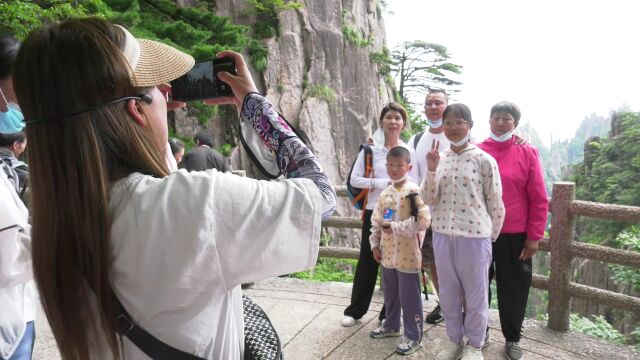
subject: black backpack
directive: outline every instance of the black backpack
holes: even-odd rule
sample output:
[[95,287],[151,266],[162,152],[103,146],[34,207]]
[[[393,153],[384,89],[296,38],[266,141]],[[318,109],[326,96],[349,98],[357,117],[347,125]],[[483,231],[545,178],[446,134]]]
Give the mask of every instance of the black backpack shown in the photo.
[[414,151],[417,150],[417,146],[421,138],[424,134],[425,131],[424,130],[418,133],[414,136],[413,147]]
[[[351,166],[347,180],[346,184],[347,186],[347,194],[352,204],[356,209],[361,210],[365,209],[367,201],[368,193],[370,189],[363,189],[354,187],[350,184],[350,180],[356,160],[355,159]],[[364,151],[364,177],[371,177],[373,170],[373,154],[372,147],[368,144],[360,144],[359,154],[360,151]]]

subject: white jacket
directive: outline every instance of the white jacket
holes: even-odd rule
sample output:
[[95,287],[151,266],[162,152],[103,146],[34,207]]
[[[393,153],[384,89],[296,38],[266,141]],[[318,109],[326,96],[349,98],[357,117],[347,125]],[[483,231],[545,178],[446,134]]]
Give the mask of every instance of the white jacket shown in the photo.
[[28,222],[28,211],[16,193],[14,187],[5,175],[4,171],[0,171],[0,358],[9,358],[15,351],[25,332],[26,323],[35,319],[36,309],[38,299],[32,273],[30,229]]
[[[317,187],[308,179],[295,179],[283,181],[259,181],[213,170],[189,173],[181,169],[162,179],[135,173],[115,184],[111,189],[110,210],[112,215],[111,242],[114,259],[111,273],[115,293],[132,318],[143,328],[167,344],[207,359],[241,359],[244,347],[242,306],[240,284],[310,268],[315,264],[319,248],[320,230],[323,201]],[[125,338],[123,343],[124,359],[148,359],[137,347]],[[109,352],[98,346],[92,349],[92,358],[110,358]]]

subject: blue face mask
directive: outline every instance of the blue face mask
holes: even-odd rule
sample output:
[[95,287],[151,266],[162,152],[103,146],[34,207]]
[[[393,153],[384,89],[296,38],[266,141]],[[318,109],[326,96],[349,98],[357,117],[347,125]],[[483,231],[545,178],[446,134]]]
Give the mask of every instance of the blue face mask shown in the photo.
[[25,127],[24,121],[24,117],[18,106],[16,104],[9,102],[7,106],[8,110],[5,112],[0,111],[0,133],[15,133],[20,131]]
[[430,121],[432,120],[427,119],[427,122],[430,128],[438,128],[442,126],[443,120],[441,119],[434,121]]
[[490,136],[494,141],[499,142],[504,142],[510,140],[514,131],[512,130],[500,136],[498,136],[491,132],[490,135]]

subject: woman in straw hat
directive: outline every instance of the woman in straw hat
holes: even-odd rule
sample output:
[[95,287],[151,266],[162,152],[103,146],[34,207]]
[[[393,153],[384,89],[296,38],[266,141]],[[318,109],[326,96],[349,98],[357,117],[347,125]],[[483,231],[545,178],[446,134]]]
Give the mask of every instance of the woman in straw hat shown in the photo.
[[143,352],[131,341],[126,329],[120,329],[127,337],[118,337],[118,326],[122,325],[118,301],[137,325],[168,346],[201,358],[240,359],[243,355],[243,322],[240,284],[311,267],[316,262],[321,220],[335,210],[335,195],[315,156],[295,135],[264,97],[258,94],[241,55],[224,51],[220,56],[234,56],[238,70],[237,77],[223,72],[219,77],[233,88],[234,97],[213,99],[210,104],[235,104],[240,111],[241,121],[253,128],[268,151],[272,151],[285,177],[305,177],[280,182],[265,182],[212,171],[188,173],[181,171],[169,174],[164,159],[167,142],[167,83],[187,72],[194,64],[193,58],[175,49],[156,42],[134,38],[126,29],[98,19],[73,19],[32,32],[24,42],[15,68],[16,91],[24,112],[31,149],[29,157],[33,180],[33,258],[35,275],[47,315],[63,358],[144,358]]

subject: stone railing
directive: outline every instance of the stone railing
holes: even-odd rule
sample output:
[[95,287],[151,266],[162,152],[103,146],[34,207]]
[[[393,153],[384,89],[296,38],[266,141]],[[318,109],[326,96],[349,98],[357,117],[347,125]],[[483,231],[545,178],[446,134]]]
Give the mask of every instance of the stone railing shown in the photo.
[[[573,238],[575,216],[581,216],[635,223],[640,223],[640,207],[636,207],[597,203],[575,200],[575,183],[559,182],[553,184],[553,195],[550,202],[551,222],[549,238],[541,241],[540,251],[550,251],[550,276],[533,274],[532,287],[549,291],[548,316],[548,328],[559,331],[567,331],[569,327],[569,318],[572,297],[593,301],[640,314],[640,298],[582,285],[571,281],[571,265],[574,258],[592,259],[606,263],[624,265],[640,270],[640,253],[575,242]],[[358,259],[360,250],[353,248],[330,247],[320,247],[320,257]],[[347,228],[361,228],[362,224],[360,217],[338,217],[334,216],[324,221],[322,225],[326,227]],[[338,196],[346,196],[346,187],[337,185],[336,190]]]

